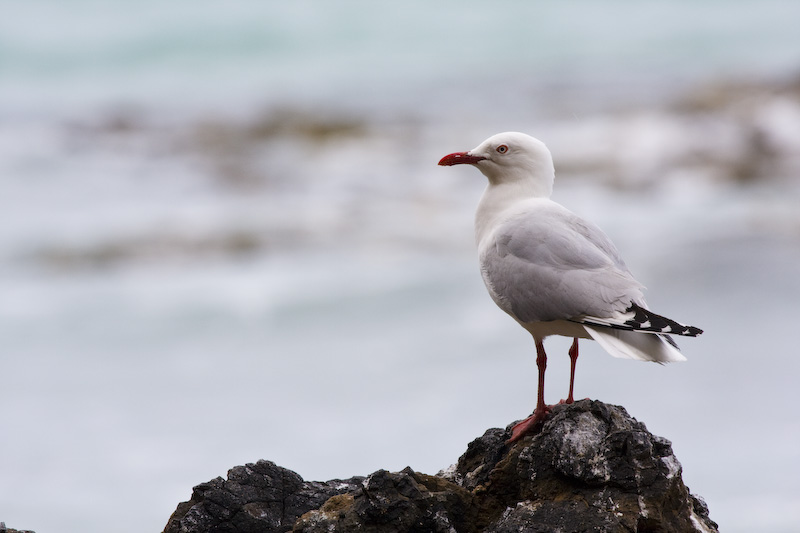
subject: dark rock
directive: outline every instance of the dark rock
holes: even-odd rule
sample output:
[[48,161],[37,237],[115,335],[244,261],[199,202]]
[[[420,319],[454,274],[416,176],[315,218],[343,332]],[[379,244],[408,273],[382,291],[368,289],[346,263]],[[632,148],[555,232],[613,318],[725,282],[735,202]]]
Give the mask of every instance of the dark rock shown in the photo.
[[179,505],[164,533],[193,532],[267,532],[292,530],[298,533],[347,532],[356,530],[371,533],[432,532],[483,533],[572,531],[576,532],[717,532],[717,525],[709,519],[708,508],[701,498],[691,495],[681,479],[682,470],[667,440],[653,435],[622,408],[584,399],[572,405],[556,405],[540,432],[507,446],[510,430],[492,429],[471,443],[456,465],[435,476],[418,473],[408,468],[396,473],[379,470],[368,477],[322,483],[305,482],[296,474],[265,461],[230,470],[227,481],[219,478],[195,488],[191,501]]
[[301,518],[294,527],[294,532],[341,531],[353,531],[357,529],[366,533],[402,532],[427,533],[448,533],[454,531],[474,531],[471,525],[477,521],[477,509],[471,505],[473,497],[470,492],[440,477],[421,474],[407,468],[397,474],[381,470],[366,479],[361,489],[343,496],[332,498],[319,510],[308,513]]
[[[493,465],[495,454],[486,454],[487,462],[479,465],[466,454],[460,459],[453,474],[455,479],[481,478],[481,516],[486,524],[485,532],[519,531],[520,526],[525,525],[525,531],[670,531],[716,531],[717,527],[708,517],[708,511],[690,495],[681,478],[682,468],[672,452],[670,441],[650,434],[643,424],[630,417],[623,408],[583,399],[570,406],[556,406],[539,434],[518,441]],[[488,432],[480,439],[488,447],[497,441],[497,436]],[[480,477],[488,469],[490,474]]]
[[295,472],[278,466],[271,462],[262,460],[229,470],[227,480],[220,477],[194,487],[191,499],[180,504],[169,520],[163,533],[268,533],[289,531],[300,516],[310,510],[319,508],[331,497],[353,491],[362,486],[363,477],[356,477],[346,480],[334,480],[326,482],[306,482]]
[[471,490],[486,483],[493,468],[503,457],[506,450],[505,442],[511,437],[511,432],[507,429],[491,428],[485,432],[483,436],[469,443],[467,450],[455,465],[446,471],[440,472],[439,475]]
[[18,530],[11,528],[7,528],[5,522],[0,522],[0,533],[34,533],[33,531],[29,530]]

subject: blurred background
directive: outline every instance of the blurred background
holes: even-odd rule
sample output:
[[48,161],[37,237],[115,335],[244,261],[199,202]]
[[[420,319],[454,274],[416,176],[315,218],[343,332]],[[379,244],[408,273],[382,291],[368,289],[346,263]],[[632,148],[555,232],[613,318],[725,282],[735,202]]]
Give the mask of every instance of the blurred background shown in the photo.
[[[575,395],[622,405],[653,432],[671,440],[689,489],[705,498],[721,530],[789,532],[800,528],[800,491],[792,474],[800,473],[800,418],[792,405],[800,363],[792,336],[800,318],[800,3],[789,0],[598,2],[404,2],[401,8],[374,2],[32,0],[5,5],[0,27],[0,517],[10,527],[46,532],[159,531],[193,487],[241,464],[267,458],[314,481],[410,467],[431,474],[455,462],[472,438],[530,414],[536,395],[534,344],[523,330],[494,306],[479,279],[471,218],[486,181],[475,169],[436,167],[445,153],[469,150],[497,131],[520,130],[542,139],[553,151],[557,170],[555,200],[599,224],[613,238],[657,312],[705,329],[703,337],[681,340],[688,363],[662,366],[613,359],[593,343],[583,342]],[[554,403],[568,393],[568,340],[551,339],[546,400]]]

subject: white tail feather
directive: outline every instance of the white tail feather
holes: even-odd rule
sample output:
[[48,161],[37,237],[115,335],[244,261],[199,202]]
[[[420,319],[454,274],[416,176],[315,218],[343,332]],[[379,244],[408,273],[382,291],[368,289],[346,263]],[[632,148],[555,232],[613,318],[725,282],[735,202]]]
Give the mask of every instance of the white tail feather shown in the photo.
[[586,330],[591,336],[596,341],[610,354],[615,357],[647,361],[654,361],[659,363],[687,361],[677,348],[673,346],[656,334],[607,328],[596,328],[589,326],[584,326]]

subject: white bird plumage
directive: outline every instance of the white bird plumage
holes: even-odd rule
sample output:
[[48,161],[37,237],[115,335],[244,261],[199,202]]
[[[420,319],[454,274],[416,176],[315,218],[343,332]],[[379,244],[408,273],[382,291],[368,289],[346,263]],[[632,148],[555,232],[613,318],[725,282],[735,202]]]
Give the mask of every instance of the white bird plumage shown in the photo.
[[[479,202],[475,219],[475,229],[482,277],[494,302],[531,333],[537,345],[538,361],[545,358],[542,342],[546,336],[559,335],[576,338],[571,351],[573,370],[568,401],[572,401],[572,389],[578,338],[593,339],[613,356],[661,363],[686,360],[668,334],[697,336],[702,330],[681,324],[649,311],[643,296],[643,286],[634,278],[609,238],[598,228],[550,199],[555,175],[552,157],[544,143],[524,133],[506,132],[491,137],[472,150],[450,154],[441,159],[440,165],[470,164],[478,168],[488,179],[489,183]],[[539,397],[537,411],[542,409],[543,369],[540,364]]]

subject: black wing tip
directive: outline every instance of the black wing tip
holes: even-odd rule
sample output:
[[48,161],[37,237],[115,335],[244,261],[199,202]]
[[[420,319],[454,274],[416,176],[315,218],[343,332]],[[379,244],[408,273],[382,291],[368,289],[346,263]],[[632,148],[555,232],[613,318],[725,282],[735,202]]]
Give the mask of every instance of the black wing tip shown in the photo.
[[654,332],[666,334],[695,337],[703,333],[702,329],[692,326],[681,324],[673,320],[655,313],[635,303],[631,303],[630,307],[625,311],[634,314],[633,318],[625,322],[625,324],[635,330]]
[[679,327],[675,327],[670,325],[663,328],[658,332],[666,334],[671,334],[683,336],[695,337],[703,333],[702,329],[692,326],[675,323]]
[[634,316],[627,321],[620,323],[614,323],[595,321],[590,317],[586,317],[579,319],[571,319],[572,321],[586,325],[596,327],[651,333],[662,335],[666,338],[670,335],[677,335],[682,336],[695,337],[703,333],[702,329],[692,326],[681,324],[673,320],[657,314],[635,303],[631,303],[630,307],[625,312]]
[[702,329],[692,326],[687,326],[687,331],[688,332],[683,335],[695,337],[698,336],[704,332]]

